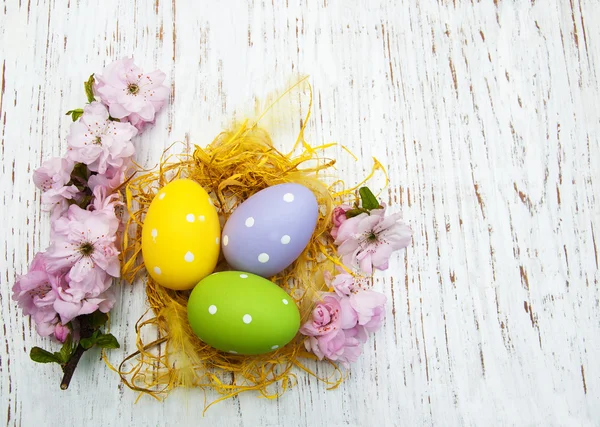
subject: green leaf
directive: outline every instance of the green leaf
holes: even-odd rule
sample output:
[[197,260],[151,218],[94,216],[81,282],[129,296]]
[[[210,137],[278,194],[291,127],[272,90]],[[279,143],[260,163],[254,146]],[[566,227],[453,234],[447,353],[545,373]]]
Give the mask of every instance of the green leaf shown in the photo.
[[84,84],[85,92],[88,100],[88,104],[96,100],[95,99],[93,91],[94,78],[94,74],[92,74],[89,78]]
[[94,346],[97,342],[98,337],[101,331],[97,330],[96,330],[91,337],[87,338],[84,338],[79,341],[79,343],[83,348],[87,350]]
[[92,338],[90,337],[88,338],[82,338],[79,342],[79,343],[83,348],[87,350],[91,348],[94,344],[94,342]]
[[56,355],[45,350],[39,347],[33,347],[30,352],[30,359],[38,363],[55,363],[62,364],[61,360]]
[[96,311],[89,315],[87,319],[89,324],[91,328],[96,329],[102,326],[106,323],[108,319],[108,315],[99,311]]
[[[90,172],[87,166],[83,163],[76,163],[71,174],[71,178],[73,182],[77,182],[77,183],[81,180],[86,183],[90,175]],[[80,180],[74,179],[75,178],[80,178]]]
[[73,122],[77,121],[83,114],[83,109],[75,109],[67,112],[66,115],[71,115],[72,119]]
[[120,346],[118,342],[116,337],[111,334],[103,334],[98,337],[98,338],[96,342],[97,345],[102,348],[110,349],[119,348]]
[[72,334],[69,334],[66,339],[62,346],[60,351],[58,354],[60,359],[63,364],[67,363],[70,358],[72,354],[74,349],[72,343]]
[[369,212],[364,209],[360,208],[356,208],[356,209],[347,210],[345,214],[347,219],[349,219],[359,215],[362,213],[364,213]]
[[362,208],[368,210],[377,209],[381,208],[379,202],[368,187],[362,187],[359,191],[360,196],[362,201]]

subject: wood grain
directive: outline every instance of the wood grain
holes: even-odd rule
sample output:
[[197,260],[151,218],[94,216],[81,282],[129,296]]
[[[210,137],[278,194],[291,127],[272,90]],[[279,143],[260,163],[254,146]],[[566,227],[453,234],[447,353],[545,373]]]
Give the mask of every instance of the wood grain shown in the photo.
[[[600,425],[600,310],[598,250],[600,243],[600,90],[598,76],[600,56],[600,4],[595,1],[352,1],[292,2],[126,1],[5,0],[0,8],[1,233],[0,344],[0,419],[10,426],[59,425],[209,425],[213,426],[346,425]],[[35,334],[10,297],[15,274],[24,272],[34,253],[48,245],[49,221],[30,176],[43,159],[64,152],[69,121],[63,114],[83,102],[82,80],[110,60],[132,54],[144,69],[163,68],[171,78],[172,102],[152,130],[135,141],[140,163],[153,167],[164,147],[176,140],[205,145],[231,120],[254,106],[269,89],[284,87],[296,74],[310,74],[315,93],[315,109],[306,138],[316,144],[337,140],[361,156],[356,163],[339,151],[339,175],[349,182],[357,181],[370,169],[372,155],[387,166],[392,185],[383,193],[394,209],[401,209],[416,233],[412,247],[396,257],[376,285],[390,298],[387,320],[341,387],[333,391],[299,372],[299,386],[275,402],[248,394],[219,404],[201,418],[204,395],[197,391],[180,391],[161,403],[144,397],[134,406],[135,397],[94,354],[86,355],[67,393],[58,391],[59,369],[33,364],[26,355],[33,345],[49,345]],[[133,324],[145,308],[143,285],[119,287],[120,298],[113,314],[113,332],[126,345],[109,356],[115,363],[134,346]],[[277,145],[288,148],[299,116],[290,115]]]

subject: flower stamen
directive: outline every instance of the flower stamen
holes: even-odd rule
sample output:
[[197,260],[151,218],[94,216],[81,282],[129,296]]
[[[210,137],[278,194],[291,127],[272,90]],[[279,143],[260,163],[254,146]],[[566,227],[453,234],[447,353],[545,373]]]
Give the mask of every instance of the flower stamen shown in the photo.
[[140,90],[140,88],[138,84],[134,83],[130,83],[127,88],[129,94],[136,95]]
[[47,283],[43,285],[33,289],[29,290],[28,293],[32,297],[38,296],[41,300],[42,299],[48,294],[48,292],[52,289],[51,286]]
[[81,244],[78,249],[79,253],[84,256],[88,257],[92,255],[94,251],[94,245],[90,242],[85,241]]

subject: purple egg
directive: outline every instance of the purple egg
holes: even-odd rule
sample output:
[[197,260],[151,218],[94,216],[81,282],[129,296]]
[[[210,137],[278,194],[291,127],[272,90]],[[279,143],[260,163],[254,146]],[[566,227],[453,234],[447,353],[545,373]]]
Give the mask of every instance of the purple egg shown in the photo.
[[270,277],[282,271],[297,259],[309,242],[314,231],[318,216],[318,203],[312,191],[300,184],[280,184],[261,190],[239,205],[223,227],[222,242],[223,253],[230,266],[237,270],[248,272],[265,277]]

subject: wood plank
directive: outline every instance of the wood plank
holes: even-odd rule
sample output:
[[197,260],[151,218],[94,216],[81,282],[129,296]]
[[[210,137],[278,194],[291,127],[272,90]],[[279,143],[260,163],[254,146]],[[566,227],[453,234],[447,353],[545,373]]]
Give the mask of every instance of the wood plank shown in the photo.
[[[214,406],[200,422],[215,426],[333,425],[597,425],[600,415],[600,328],[598,248],[600,244],[600,158],[599,117],[600,5],[592,0],[512,2],[429,1],[265,2],[235,0],[226,6],[206,1],[61,2],[54,0],[5,1],[0,9],[0,127],[2,170],[0,182],[2,228],[0,307],[0,419],[11,425],[93,425],[198,424],[205,396],[199,391],[178,391],[162,404],[144,397],[134,406],[135,397],[94,354],[85,357],[68,392],[58,391],[59,369],[33,364],[26,354],[33,345],[49,345],[36,334],[11,299],[11,284],[49,240],[49,221],[31,181],[32,172],[46,158],[64,153],[69,122],[64,113],[83,104],[82,81],[112,59],[132,54],[144,69],[160,68],[168,74],[173,92],[171,102],[153,129],[135,140],[138,162],[152,168],[164,148],[175,141],[205,145],[230,121],[252,111],[269,90],[286,86],[298,74],[310,74],[315,96],[315,108],[306,137],[312,143],[340,142],[362,158],[358,163],[338,149],[338,174],[349,183],[359,181],[370,168],[375,155],[388,169],[391,185],[382,193],[394,210],[400,209],[415,231],[413,246],[393,259],[388,270],[378,276],[377,285],[390,299],[387,320],[341,387],[333,391],[300,373],[298,386],[275,402],[247,394]],[[116,363],[134,347],[133,324],[146,308],[142,284],[119,286],[119,300],[113,313],[113,332],[125,345],[109,357]],[[276,145],[288,148],[298,124],[297,106],[283,105]],[[376,179],[371,187],[380,189],[384,180]]]

